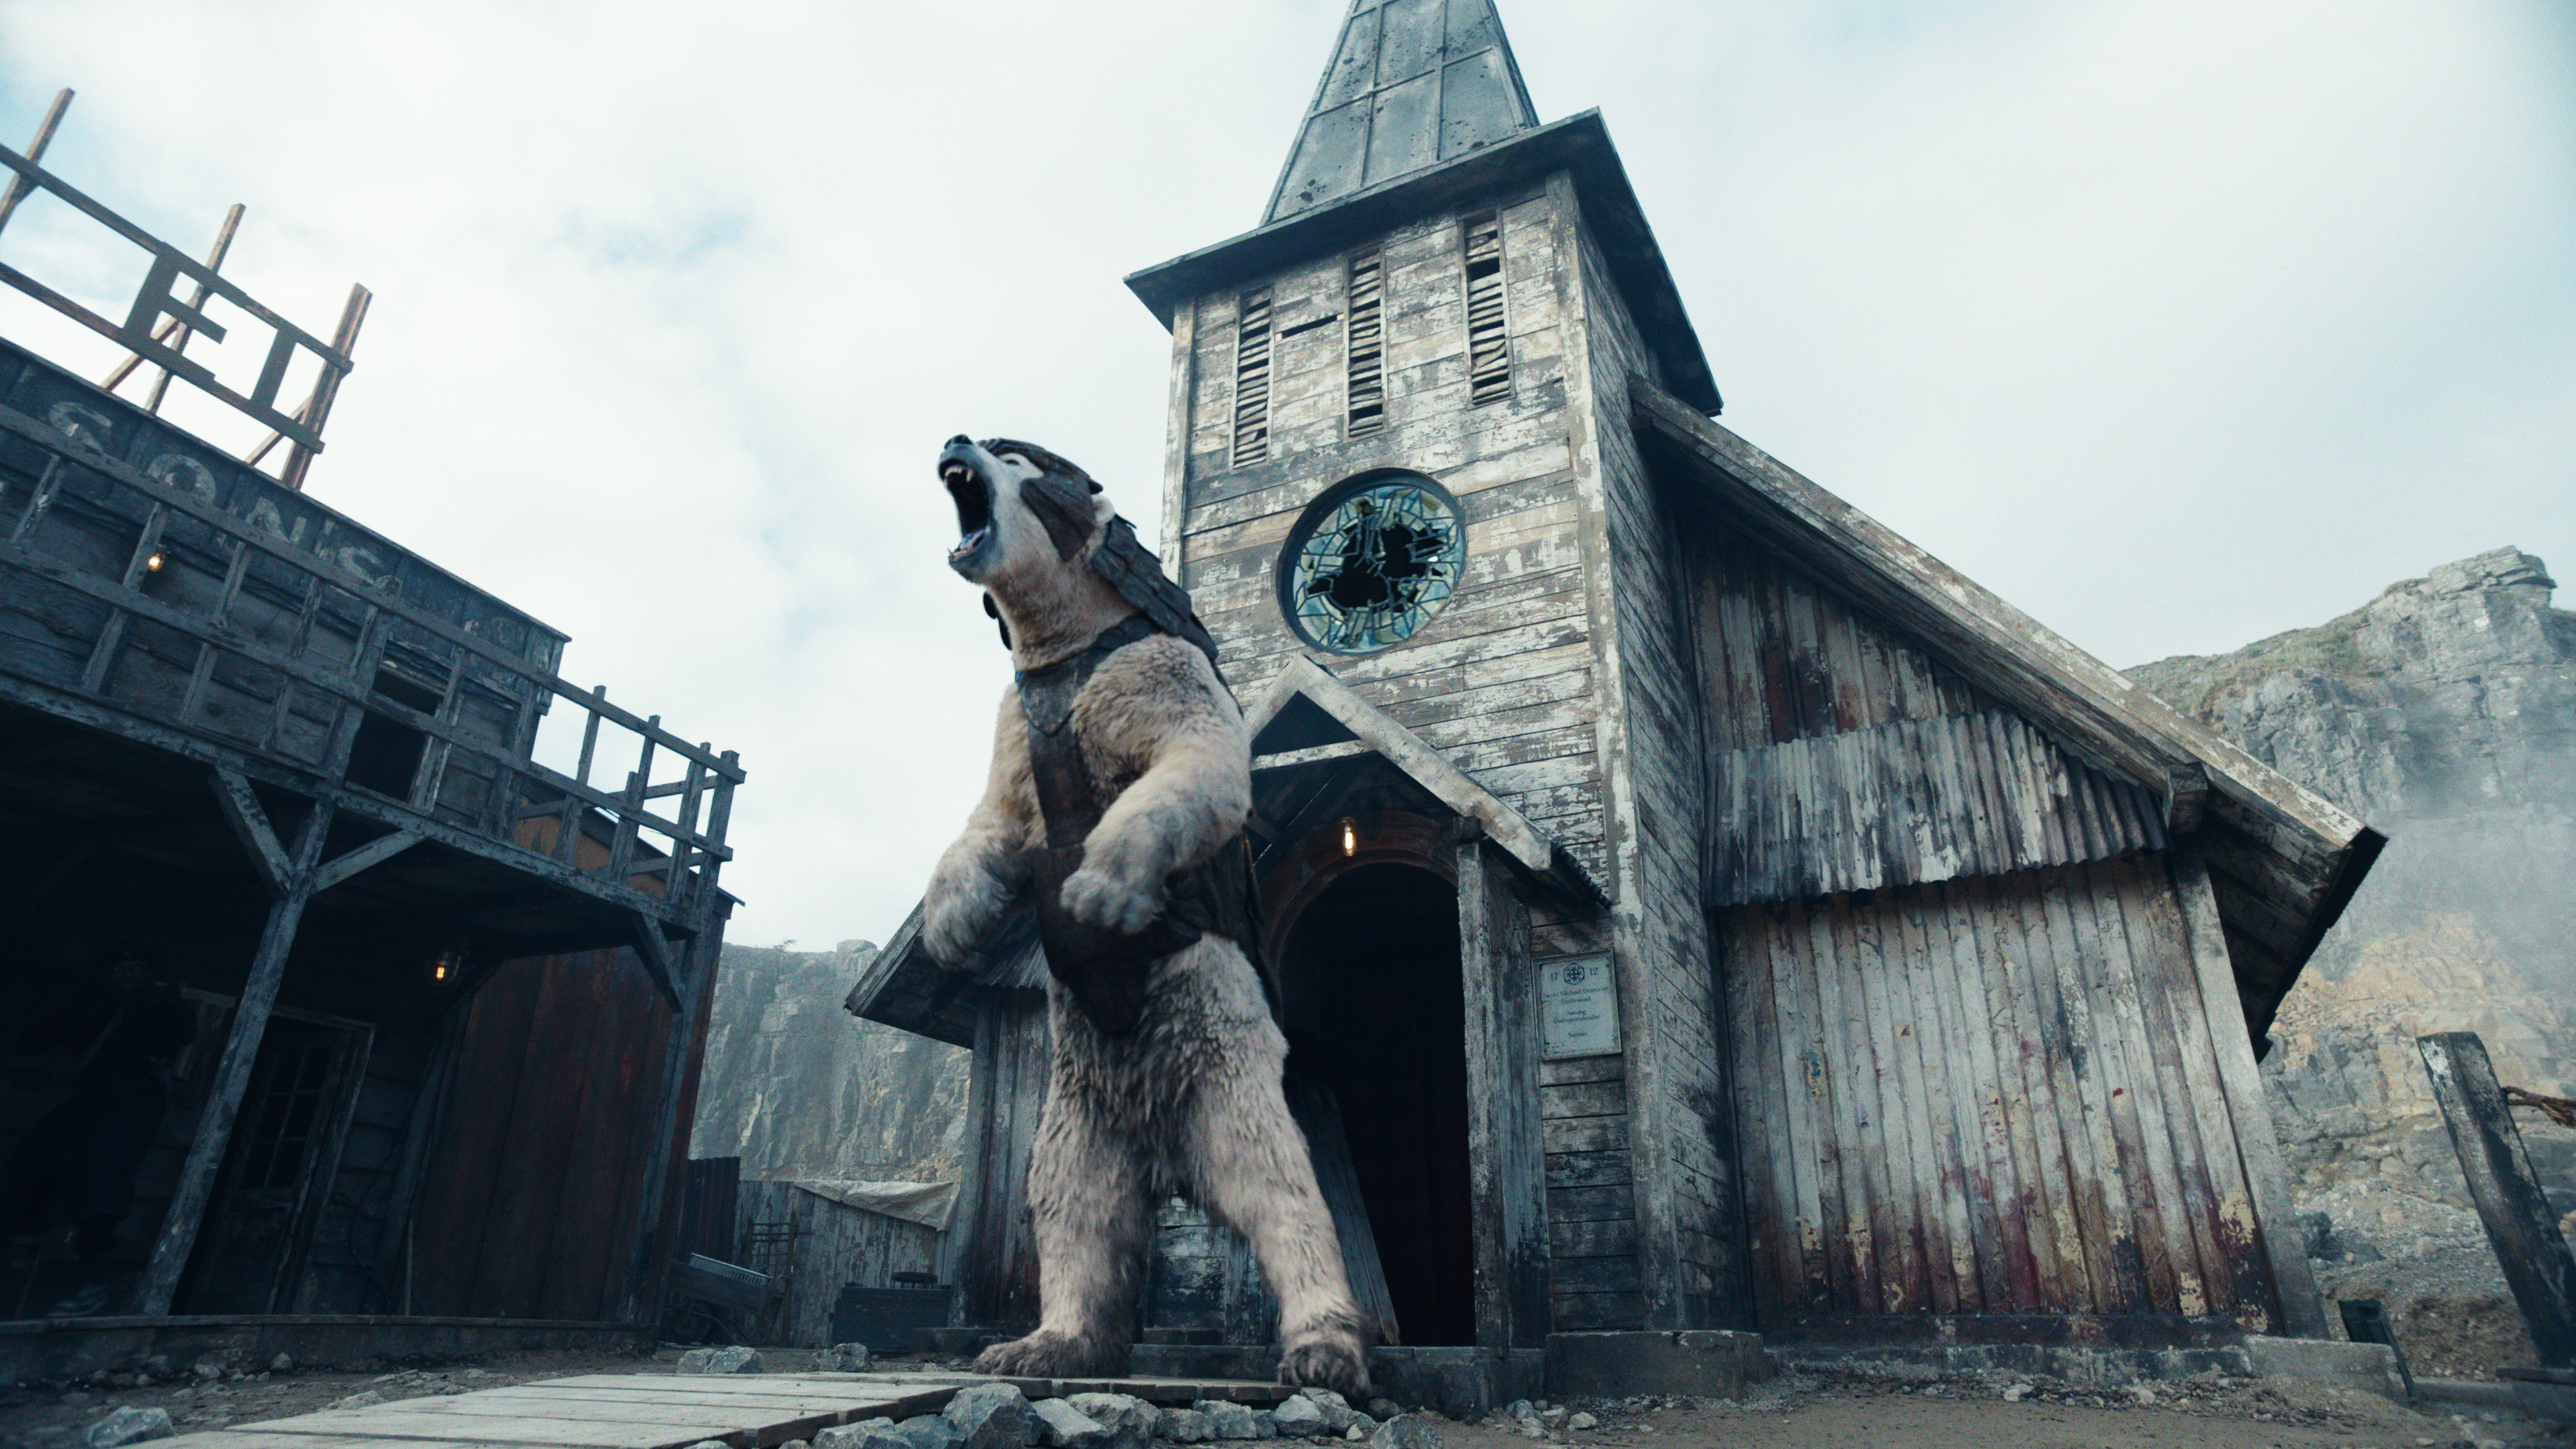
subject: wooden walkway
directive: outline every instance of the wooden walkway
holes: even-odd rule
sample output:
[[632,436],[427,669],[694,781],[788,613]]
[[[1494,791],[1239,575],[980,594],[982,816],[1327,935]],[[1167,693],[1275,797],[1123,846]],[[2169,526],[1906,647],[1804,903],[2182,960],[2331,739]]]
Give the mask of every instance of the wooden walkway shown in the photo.
[[1127,1393],[1160,1404],[1185,1404],[1205,1397],[1268,1405],[1290,1393],[1276,1384],[1231,1380],[1086,1380],[994,1379],[965,1374],[782,1374],[676,1375],[643,1373],[586,1375],[455,1395],[432,1395],[181,1435],[159,1442],[171,1449],[526,1449],[678,1449],[707,1440],[721,1440],[740,1449],[764,1449],[835,1426],[870,1418],[901,1418],[938,1411],[963,1387],[982,1382],[1012,1382],[1032,1399],[1095,1391]]

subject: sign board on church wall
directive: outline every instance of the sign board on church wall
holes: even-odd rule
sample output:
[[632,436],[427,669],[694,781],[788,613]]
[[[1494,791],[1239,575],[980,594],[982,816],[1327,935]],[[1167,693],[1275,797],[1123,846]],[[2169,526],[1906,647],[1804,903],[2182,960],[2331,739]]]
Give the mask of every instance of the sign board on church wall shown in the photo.
[[1542,1057],[1549,1060],[1616,1053],[1622,1050],[1611,956],[1604,954],[1550,961],[1540,967],[1542,1007]]

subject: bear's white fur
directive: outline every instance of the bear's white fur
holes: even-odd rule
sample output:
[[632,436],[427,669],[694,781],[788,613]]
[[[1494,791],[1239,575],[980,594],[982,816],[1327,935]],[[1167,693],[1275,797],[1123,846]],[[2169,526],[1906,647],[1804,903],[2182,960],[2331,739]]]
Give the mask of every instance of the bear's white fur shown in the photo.
[[[1255,970],[1236,942],[1214,932],[1149,967],[1143,1020],[1128,1033],[1102,1033],[1061,982],[1050,978],[1051,1078],[1028,1178],[1039,1263],[1041,1323],[1029,1336],[984,1351],[978,1372],[1057,1377],[1124,1373],[1155,1203],[1176,1190],[1246,1237],[1281,1306],[1282,1383],[1323,1385],[1360,1398],[1368,1385],[1363,1327],[1303,1137],[1290,1116],[1280,1084],[1286,1048]],[[1086,924],[1133,933],[1160,911],[1165,877],[1206,859],[1241,833],[1250,805],[1248,737],[1238,709],[1199,648],[1157,632],[1107,656],[1074,700],[1071,720],[1105,809],[1061,895],[1065,911]],[[1115,511],[1104,494],[1092,494],[1092,535],[1072,558],[1060,558],[1040,520],[1020,501],[1019,482],[1043,470],[1021,453],[971,450],[989,493],[988,537],[971,533],[950,561],[994,600],[1022,672],[1071,656],[1136,609],[1088,565]],[[923,904],[923,944],[943,966],[961,968],[1025,883],[1021,860],[1044,839],[1017,685],[1002,697],[987,791],[935,869]]]

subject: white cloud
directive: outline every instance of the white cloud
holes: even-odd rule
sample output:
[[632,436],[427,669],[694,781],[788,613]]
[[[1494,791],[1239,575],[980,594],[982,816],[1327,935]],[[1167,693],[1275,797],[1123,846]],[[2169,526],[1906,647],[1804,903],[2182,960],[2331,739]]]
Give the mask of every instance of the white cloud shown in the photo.
[[[1155,533],[1168,341],[1118,278],[1253,225],[1335,31],[1335,0],[1206,5],[707,8],[669,4],[94,4],[0,9],[0,127],[21,144],[57,84],[82,91],[48,164],[158,233],[192,249],[236,199],[250,211],[226,274],[319,332],[354,279],[378,293],[314,494],[571,633],[567,672],[744,758],[752,774],[735,819],[738,940],[884,938],[976,791],[1005,662],[970,592],[939,563],[955,527],[927,461],[951,432],[1032,436],[1083,462]],[[1819,6],[1509,3],[1504,14],[1543,118],[1603,106],[1706,343],[1737,429],[2113,662],[2222,648],[2346,609],[2401,574],[2510,541],[2576,570],[2576,280],[2576,50],[2563,9],[2546,6]],[[0,254],[80,266],[32,210],[0,237]],[[83,345],[13,301],[0,327]]]

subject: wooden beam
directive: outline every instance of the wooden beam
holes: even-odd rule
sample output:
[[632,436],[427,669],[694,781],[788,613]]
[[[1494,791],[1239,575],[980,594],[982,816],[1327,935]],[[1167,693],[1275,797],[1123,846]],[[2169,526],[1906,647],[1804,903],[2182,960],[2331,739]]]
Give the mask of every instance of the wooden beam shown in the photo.
[[[328,799],[315,801],[297,835],[293,850],[278,873],[282,885],[269,912],[234,1013],[232,1025],[158,1239],[141,1281],[140,1311],[149,1317],[168,1314],[219,1173],[303,912],[313,890],[313,876],[335,808]],[[265,816],[255,817],[264,832]]]
[[667,1003],[676,1011],[682,1008],[682,982],[667,940],[662,935],[656,920],[641,911],[629,911],[626,916],[633,948]]
[[1460,841],[1456,856],[1468,1080],[1479,1085],[1470,1095],[1468,1135],[1476,1345],[1487,1351],[1544,1346],[1550,1325],[1548,1295],[1550,1261],[1538,1085],[1537,986],[1529,962],[1527,909],[1511,892],[1508,868],[1473,837]]
[[[2257,1231],[2279,1302],[2281,1331],[2289,1337],[2328,1338],[2325,1314],[2293,1212],[2276,1131],[2260,1081],[2252,1041],[2242,1025],[2242,1007],[2209,874],[2196,851],[2178,845],[2168,853],[2171,877],[2177,891],[2200,1007],[2207,1020],[2234,1142],[2253,1203]],[[2191,1000],[2187,989],[2177,1004]]]
[[422,842],[423,837],[415,832],[397,830],[376,840],[355,848],[321,865],[315,872],[313,891],[318,894]]
[[213,774],[214,792],[223,814],[243,844],[273,899],[286,896],[293,874],[291,864],[248,780],[238,772],[218,767]]
[[2504,1276],[2521,1311],[2542,1367],[2576,1369],[2576,1264],[2495,1076],[2488,1053],[2476,1033],[2456,1032],[2419,1036],[2416,1043],[2473,1199]]
[[[663,971],[673,1010],[662,1071],[634,1222],[625,1300],[618,1316],[629,1322],[646,1322],[659,1302],[660,1271],[670,1254],[658,1235],[667,1181],[686,1148],[686,1135],[679,1117],[681,1103],[696,1087],[708,1007],[721,950],[722,920],[710,911],[699,933],[684,945],[676,970],[665,951]],[[651,921],[637,916],[639,933],[656,936]]]

